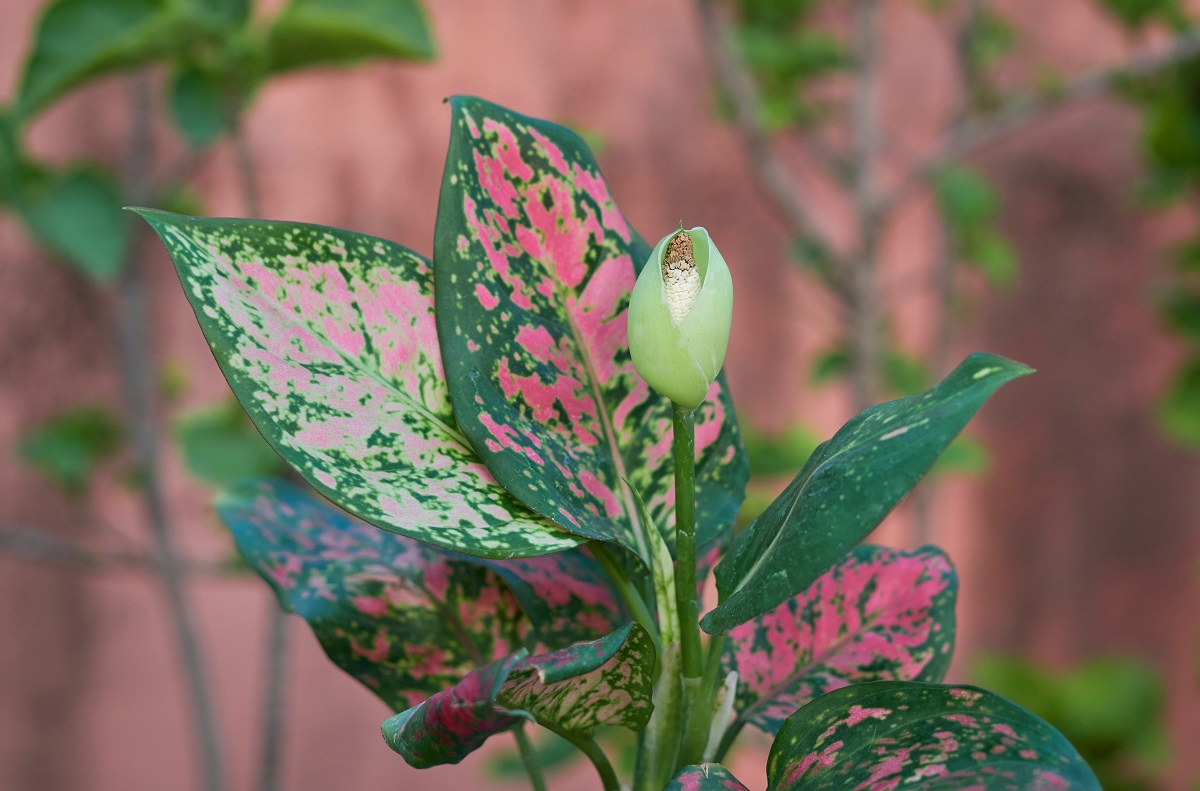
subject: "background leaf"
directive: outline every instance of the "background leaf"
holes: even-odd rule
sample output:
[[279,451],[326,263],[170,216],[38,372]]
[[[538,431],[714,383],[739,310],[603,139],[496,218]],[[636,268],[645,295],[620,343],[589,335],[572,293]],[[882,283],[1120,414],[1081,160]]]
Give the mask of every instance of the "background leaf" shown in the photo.
[[665,791],[749,791],[729,771],[719,764],[705,763],[707,764],[688,766],[681,770],[668,784]]
[[218,489],[225,488],[244,478],[282,475],[287,466],[256,430],[236,400],[231,398],[224,403],[192,410],[174,421],[173,434],[179,447],[185,467],[190,474]]
[[767,769],[769,791],[812,791],[819,789],[882,788],[974,788],[1019,791],[1067,789],[1074,791],[1100,791],[1095,777],[1068,741],[1045,721],[996,695],[974,687],[895,682],[877,682],[846,687],[819,698],[787,720],[772,746]]
[[599,725],[644,728],[651,712],[652,673],[656,659],[649,635],[637,624],[630,624],[598,640],[543,655],[528,657],[522,652],[500,659],[420,704],[385,721],[382,727],[386,743],[416,769],[459,762],[490,736],[513,727],[521,716],[561,734],[589,737]]
[[872,530],[913,487],[991,394],[1005,382],[1032,372],[1026,366],[992,355],[972,354],[935,387],[923,393],[872,407],[852,419],[830,440],[818,448],[795,479],[770,507],[734,539],[729,552],[715,570],[720,605],[702,618],[703,629],[717,635],[780,604],[806,588]]
[[458,430],[446,391],[433,316],[432,270],[427,260],[394,243],[346,231],[302,224],[189,218],[162,212],[142,211],[170,251],[182,283],[216,359],[244,409],[273,448],[321,493],[352,513],[376,525],[442,547],[484,557],[510,557],[552,553],[578,545],[579,540],[529,512],[497,484]]
[[223,93],[221,84],[214,75],[195,68],[185,68],[175,73],[170,84],[168,102],[172,118],[186,142],[196,148],[204,148],[215,142],[227,128],[229,117],[229,100]]
[[313,66],[350,64],[374,57],[421,60],[431,60],[435,54],[434,40],[425,14],[418,0],[289,0],[270,27],[268,43],[270,70],[276,72]]
[[122,211],[123,200],[120,189],[111,175],[92,167],[81,167],[46,174],[25,184],[20,204],[23,219],[36,239],[82,274],[97,282],[108,283],[115,281],[123,266],[130,242],[130,225],[128,216]]
[[135,67],[175,52],[196,30],[180,12],[181,5],[165,0],[59,0],[47,6],[39,22],[32,49],[27,61],[16,105],[18,118],[27,119],[78,85],[101,74]]
[[[452,129],[435,234],[438,327],[455,416],[497,480],[529,507],[578,535],[621,543],[648,558],[634,527],[639,517],[621,478],[626,477],[645,498],[651,515],[669,533],[673,528],[673,473],[669,401],[651,392],[629,359],[625,317],[631,287],[650,250],[623,219],[581,138],[559,125],[522,116],[476,98],[452,98]],[[716,382],[696,419],[698,518],[702,545],[732,521],[744,494],[747,469],[737,425],[723,380]]]
[[35,469],[70,494],[81,494],[99,464],[116,453],[122,445],[124,432],[120,422],[106,408],[98,406],[84,406],[63,414],[20,436],[17,442],[17,453],[20,460]]
[[725,670],[738,670],[737,727],[746,722],[774,735],[793,713],[818,696],[849,684],[885,680],[940,682],[949,666],[954,643],[957,579],[947,557],[931,546],[910,553],[876,546],[858,546],[845,560],[824,574],[803,593],[773,610],[731,630],[725,648]]

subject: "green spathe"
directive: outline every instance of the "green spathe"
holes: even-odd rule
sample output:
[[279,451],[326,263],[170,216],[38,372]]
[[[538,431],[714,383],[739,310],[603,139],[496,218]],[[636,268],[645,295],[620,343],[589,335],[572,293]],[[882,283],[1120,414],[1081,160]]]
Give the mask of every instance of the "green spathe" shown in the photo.
[[[659,240],[636,282],[629,305],[628,322],[630,352],[637,371],[650,386],[682,407],[694,409],[705,400],[710,386],[720,372],[726,352],[732,317],[733,287],[727,264],[703,227],[685,230],[681,228]],[[661,270],[669,242],[681,232],[690,236],[701,284],[699,295],[678,322],[671,313]]]

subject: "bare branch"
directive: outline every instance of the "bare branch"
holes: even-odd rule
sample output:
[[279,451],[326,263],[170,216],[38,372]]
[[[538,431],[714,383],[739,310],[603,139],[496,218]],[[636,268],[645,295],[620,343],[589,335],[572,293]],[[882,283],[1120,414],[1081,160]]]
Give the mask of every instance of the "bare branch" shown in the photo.
[[[152,554],[134,551],[102,551],[93,549],[73,540],[46,530],[13,525],[0,525],[0,554],[8,554],[37,562],[63,566],[82,571],[108,572],[129,570],[143,572],[160,573],[160,564]],[[242,574],[220,560],[180,559],[180,568],[185,574],[204,576],[238,576]]]
[[822,238],[799,194],[799,188],[788,175],[788,169],[772,148],[768,136],[759,123],[761,99],[752,77],[730,48],[713,0],[695,0],[704,42],[716,78],[732,103],[735,115],[735,126],[751,164],[757,183],[794,234]]
[[1073,104],[1105,97],[1124,79],[1152,76],[1190,58],[1200,56],[1200,28],[1194,28],[1176,36],[1167,45],[1131,59],[1121,66],[1098,69],[1076,77],[1058,90],[1017,95],[1006,101],[996,110],[973,120],[958,135],[949,135],[940,142],[933,153],[909,172],[885,202],[886,209],[902,202],[923,186],[930,176],[938,170],[1003,139],[1016,130],[1045,117],[1051,112]]

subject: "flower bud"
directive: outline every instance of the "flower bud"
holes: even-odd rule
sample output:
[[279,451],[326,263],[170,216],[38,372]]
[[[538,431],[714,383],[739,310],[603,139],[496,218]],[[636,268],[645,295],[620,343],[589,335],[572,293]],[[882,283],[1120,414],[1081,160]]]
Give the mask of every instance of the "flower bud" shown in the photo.
[[631,357],[637,371],[650,386],[682,407],[694,409],[704,401],[710,385],[723,365],[732,318],[732,282],[727,265],[704,228],[685,229],[681,228],[659,241],[635,283],[628,310],[628,332]]

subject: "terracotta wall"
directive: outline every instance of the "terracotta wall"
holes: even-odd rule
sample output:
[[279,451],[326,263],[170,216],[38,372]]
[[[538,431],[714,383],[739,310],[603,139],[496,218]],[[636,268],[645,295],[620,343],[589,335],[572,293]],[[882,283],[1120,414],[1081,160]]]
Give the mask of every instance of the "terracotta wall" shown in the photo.
[[[1022,257],[1021,287],[981,301],[959,344],[1022,358],[1041,372],[1001,392],[977,423],[994,452],[994,471],[982,482],[956,481],[939,488],[937,538],[951,549],[963,578],[961,658],[980,648],[1023,649],[1055,663],[1115,649],[1152,659],[1173,677],[1172,720],[1180,747],[1200,734],[1200,700],[1194,679],[1200,551],[1200,462],[1172,448],[1154,431],[1149,408],[1172,366],[1176,348],[1161,332],[1148,301],[1166,238],[1180,230],[1179,217],[1146,221],[1131,207],[1130,190],[1138,178],[1136,117],[1115,105],[1071,109],[980,159],[1007,195],[1003,221]],[[623,211],[648,238],[684,220],[709,227],[733,268],[739,305],[727,370],[744,420],[771,427],[802,416],[830,430],[848,413],[841,392],[809,389],[805,366],[833,329],[829,303],[784,260],[782,231],[748,180],[737,140],[714,117],[694,20],[684,0],[646,4],[623,0],[444,0],[431,4],[442,58],[433,66],[382,65],[352,72],[290,76],[265,90],[247,123],[269,217],[333,224],[392,238],[428,253],[448,124],[442,97],[457,92],[477,93],[530,114],[577,123],[604,135],[603,166]],[[131,573],[88,576],[0,556],[0,787],[22,791],[195,788],[189,722],[166,612],[154,580]],[[112,307],[30,248],[11,219],[0,217],[0,447],[8,448],[20,429],[86,400],[118,401],[112,348],[104,339]],[[304,626],[294,622],[285,788],[448,788],[476,783],[483,761],[417,774],[378,740],[384,707],[326,663]],[[193,586],[236,789],[253,788],[267,592],[248,581],[197,581]],[[921,149],[947,105],[949,53],[929,19],[903,2],[889,5],[884,115],[899,150]],[[46,157],[97,155],[119,162],[126,109],[125,86],[116,81],[81,92],[35,125],[34,148]],[[1120,56],[1125,47],[1082,2],[1013,2],[1006,6],[1028,33],[1032,56],[1078,69]],[[187,405],[214,402],[226,392],[163,253],[147,244],[153,265],[155,354],[185,363],[192,376]],[[0,524],[26,524],[85,539],[94,529],[38,478],[3,457],[0,461]],[[168,450],[168,495],[188,552],[216,557],[228,549],[202,489],[188,481]],[[900,283],[933,253],[929,206],[917,203],[888,230],[887,273]],[[10,96],[38,2],[0,0],[0,96]],[[231,154],[221,147],[201,165],[196,181],[211,214],[242,214]],[[136,504],[113,475],[99,482],[92,502],[117,530],[143,536]],[[927,344],[927,301],[918,290],[904,309],[903,335],[914,345]],[[762,770],[749,755],[737,767],[753,787],[762,787]],[[1184,754],[1176,778],[1200,775],[1200,755]],[[843,223],[838,207],[820,194],[817,210],[833,224]],[[904,513],[882,531],[887,540],[905,542]],[[591,787],[593,777],[582,769],[555,787]],[[164,128],[159,141],[165,161],[179,150]]]

